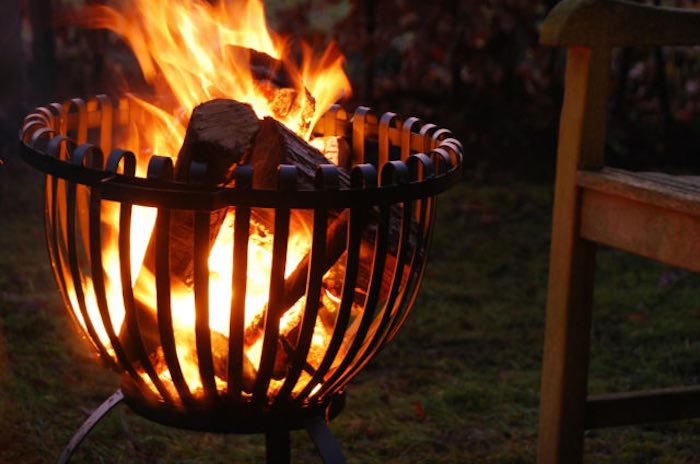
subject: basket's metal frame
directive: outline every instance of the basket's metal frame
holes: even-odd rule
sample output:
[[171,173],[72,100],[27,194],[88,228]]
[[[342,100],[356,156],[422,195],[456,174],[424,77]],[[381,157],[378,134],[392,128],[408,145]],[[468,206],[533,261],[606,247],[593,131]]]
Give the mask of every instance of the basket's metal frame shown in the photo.
[[[345,464],[346,461],[339,444],[330,431],[326,422],[321,416],[311,416],[305,422],[305,427],[324,464]],[[59,457],[58,464],[68,464],[73,455],[84,439],[97,424],[116,406],[124,400],[124,393],[119,389],[93,411],[73,436]],[[291,460],[291,454],[290,431],[285,428],[267,430],[265,434],[266,452],[266,463],[271,464],[289,464]]]
[[93,411],[73,436],[59,457],[58,464],[67,464],[74,453],[84,439],[97,424],[116,406],[123,401],[124,396],[120,388],[106,400],[97,408]]
[[[129,98],[121,98],[116,106],[104,95],[86,101],[77,99],[36,109],[26,117],[20,134],[23,158],[46,175],[46,237],[57,283],[67,306],[106,364],[122,374],[123,398],[132,409],[155,421],[186,428],[225,432],[266,432],[270,442],[284,442],[281,430],[312,428],[317,437],[326,437],[317,418],[330,419],[340,411],[345,384],[395,335],[413,305],[426,263],[435,210],[435,196],[457,182],[461,175],[462,147],[450,132],[414,118],[400,119],[392,112],[376,117],[368,108],[358,107],[351,116],[337,105],[321,118],[313,134],[342,136],[351,143],[350,155],[338,164],[350,172],[351,188],[338,188],[338,165],[319,166],[313,190],[297,189],[295,166],[280,166],[277,189],[252,189],[252,168],[243,165],[236,168],[234,186],[220,187],[175,182],[171,158],[151,156],[146,178],[135,177],[137,158],[131,151],[112,149],[115,130],[129,124],[132,109]],[[286,249],[290,230],[290,218],[296,209],[314,210],[314,224],[327,224],[329,210],[348,211],[346,272],[332,337],[323,359],[315,370],[308,370],[307,358],[316,317],[320,292],[328,229],[314,226],[303,318],[295,346],[285,347],[290,353],[286,380],[274,398],[268,397],[275,355],[281,341],[279,322],[282,312],[274,302],[284,294]],[[254,208],[274,209],[274,236],[270,291],[260,365],[251,391],[243,392],[242,377],[245,290],[248,230]],[[171,211],[186,210],[193,216],[193,243],[194,259],[195,337],[203,395],[195,397],[183,377],[177,355],[172,324],[169,259]],[[226,390],[217,389],[208,323],[208,244],[211,215],[223,208],[235,208],[232,299]],[[159,208],[154,229],[158,328],[162,350],[175,388],[168,388],[158,376],[139,331],[129,258],[131,217],[134,204]],[[102,262],[101,205],[106,200],[118,202],[120,271],[126,315],[125,330],[133,342],[128,353],[111,322]],[[348,330],[360,262],[372,270],[358,327],[343,359],[330,371]],[[100,318],[92,320],[81,283],[87,272],[92,280]],[[360,241],[368,227],[374,231],[374,248],[369,258],[360,255]],[[292,393],[304,369],[312,378],[297,394]],[[109,337],[109,347],[97,335],[96,323],[100,323]],[[396,258],[391,266],[386,264],[389,252]],[[389,290],[382,293],[383,281],[390,282]],[[144,374],[155,389],[145,384]],[[111,409],[105,403],[98,411]]]

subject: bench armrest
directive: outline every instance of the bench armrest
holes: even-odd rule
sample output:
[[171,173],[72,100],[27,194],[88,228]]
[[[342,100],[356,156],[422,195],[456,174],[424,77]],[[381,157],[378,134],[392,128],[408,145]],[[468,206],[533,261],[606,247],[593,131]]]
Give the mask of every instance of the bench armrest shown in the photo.
[[550,11],[542,26],[540,41],[544,45],[598,47],[674,45],[693,45],[700,44],[700,11],[674,8],[656,7],[620,0],[563,0]]

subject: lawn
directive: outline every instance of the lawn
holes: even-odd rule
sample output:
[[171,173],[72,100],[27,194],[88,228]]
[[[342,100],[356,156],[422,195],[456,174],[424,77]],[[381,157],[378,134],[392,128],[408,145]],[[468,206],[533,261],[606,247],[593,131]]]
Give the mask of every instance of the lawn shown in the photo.
[[[478,181],[467,179],[441,198],[430,263],[414,310],[396,339],[349,385],[346,409],[331,425],[351,463],[529,463],[535,460],[541,355],[550,224],[551,182],[526,181],[509,174]],[[43,181],[12,154],[0,155],[7,160],[0,168],[0,461],[4,463],[52,463],[88,413],[118,387],[118,376],[102,368],[74,329],[56,291],[43,239],[41,199]],[[596,392],[696,383],[700,381],[700,277],[606,249],[599,255],[590,390]],[[86,440],[73,461],[89,463],[199,463],[263,462],[264,442],[261,436],[219,435],[181,431],[154,424],[119,406]],[[587,434],[586,461],[590,463],[692,463],[700,457],[700,420],[597,431]],[[319,462],[303,431],[292,434],[294,462]]]

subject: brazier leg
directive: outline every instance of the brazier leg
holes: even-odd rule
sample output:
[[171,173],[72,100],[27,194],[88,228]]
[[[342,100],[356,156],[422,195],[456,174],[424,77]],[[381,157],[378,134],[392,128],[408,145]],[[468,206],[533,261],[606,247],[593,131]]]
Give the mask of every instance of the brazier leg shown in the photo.
[[279,430],[271,430],[266,432],[266,460],[267,464],[290,464],[291,460],[290,439],[290,432],[286,430],[277,429]]
[[332,434],[325,421],[319,415],[308,420],[306,424],[306,428],[319,453],[324,464],[345,464],[346,461],[338,442]]
[[58,461],[59,464],[64,464],[68,463],[73,454],[82,441],[98,422],[103,419],[106,414],[115,406],[121,402],[124,398],[123,391],[119,389],[113,394],[97,408],[91,414],[74,435],[68,444],[64,449]]

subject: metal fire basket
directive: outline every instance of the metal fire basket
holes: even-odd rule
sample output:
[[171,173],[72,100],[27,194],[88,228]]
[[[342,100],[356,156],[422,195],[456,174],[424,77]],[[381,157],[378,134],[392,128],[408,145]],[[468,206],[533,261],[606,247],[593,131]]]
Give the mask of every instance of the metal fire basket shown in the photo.
[[[121,390],[100,407],[71,441],[63,456],[65,461],[96,421],[122,398],[137,413],[158,422],[183,428],[218,432],[267,433],[269,462],[287,462],[289,430],[308,428],[326,463],[341,455],[323,425],[342,409],[345,386],[396,333],[412,306],[422,278],[435,215],[436,196],[461,178],[462,146],[449,131],[413,118],[401,119],[391,112],[376,117],[367,107],[359,107],[351,114],[336,105],[321,118],[314,130],[314,136],[340,136],[349,144],[348,155],[337,163],[350,173],[351,188],[338,187],[338,165],[318,166],[313,190],[296,187],[296,167],[288,165],[278,167],[278,189],[256,189],[251,186],[252,169],[244,164],[236,168],[232,185],[218,186],[174,181],[172,158],[153,155],[146,159],[145,177],[136,176],[138,159],[131,151],[113,148],[135,115],[136,107],[126,95],[115,104],[104,95],[87,100],[75,99],[35,109],[25,118],[20,135],[24,160],[46,174],[45,211],[46,237],[54,274],[67,308],[104,363],[121,374]],[[197,385],[185,377],[171,307],[172,265],[169,254],[175,239],[170,228],[174,214],[189,215],[194,229],[187,245],[193,253],[193,344],[196,348]],[[267,303],[262,317],[259,356],[253,378],[246,368],[246,277],[250,266],[257,265],[247,253],[252,221],[259,210],[273,218],[272,249]],[[133,288],[134,277],[130,257],[132,213],[143,206],[157,209],[151,237],[155,247],[155,308],[153,325],[158,345],[154,351]],[[307,278],[299,321],[293,333],[281,334],[280,321],[284,311],[287,248],[294,216],[302,210],[313,217]],[[234,211],[233,234],[231,295],[228,301],[209,301],[209,270],[207,260],[211,218],[223,211]],[[327,292],[326,265],[335,220],[344,219],[341,266],[334,282],[334,307],[322,314],[321,302]],[[118,216],[118,276],[104,266],[104,204],[116,205]],[[209,311],[213,304],[226,307],[229,323],[224,353],[214,353]],[[314,331],[321,323],[330,328],[328,340],[313,360],[310,353]],[[119,284],[121,300],[108,298],[107,286]],[[116,306],[124,309],[123,321],[115,320]],[[192,166],[193,178],[207,166]]]

